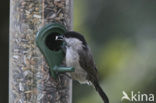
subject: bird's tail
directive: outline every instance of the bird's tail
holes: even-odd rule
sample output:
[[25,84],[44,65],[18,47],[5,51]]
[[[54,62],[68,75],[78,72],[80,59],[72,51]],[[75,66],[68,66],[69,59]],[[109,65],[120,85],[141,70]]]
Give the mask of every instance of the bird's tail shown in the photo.
[[107,96],[104,92],[100,86],[98,82],[95,82],[93,83],[96,90],[99,94],[103,100],[104,102],[105,103],[109,103],[109,100]]

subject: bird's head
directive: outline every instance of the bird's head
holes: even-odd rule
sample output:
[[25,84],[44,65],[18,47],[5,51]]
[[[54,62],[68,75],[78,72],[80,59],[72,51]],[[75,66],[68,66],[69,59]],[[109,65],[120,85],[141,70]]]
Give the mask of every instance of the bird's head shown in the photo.
[[65,42],[67,48],[70,47],[77,49],[83,48],[87,46],[86,40],[84,38],[81,34],[76,32],[70,31],[68,32],[67,32],[63,35],[56,36],[56,40],[60,40]]

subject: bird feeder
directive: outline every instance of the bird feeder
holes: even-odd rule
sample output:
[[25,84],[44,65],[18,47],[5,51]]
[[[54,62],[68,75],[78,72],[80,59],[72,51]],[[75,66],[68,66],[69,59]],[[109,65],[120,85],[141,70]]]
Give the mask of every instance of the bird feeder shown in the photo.
[[[66,76],[62,74],[62,72],[71,71],[74,69],[72,68],[63,67],[62,62],[64,58],[64,54],[61,48],[63,46],[63,42],[55,41],[55,35],[61,35],[67,30],[72,30],[72,0],[10,0],[10,20],[9,43],[9,103],[72,103],[72,80]],[[56,75],[60,72],[60,75]]]

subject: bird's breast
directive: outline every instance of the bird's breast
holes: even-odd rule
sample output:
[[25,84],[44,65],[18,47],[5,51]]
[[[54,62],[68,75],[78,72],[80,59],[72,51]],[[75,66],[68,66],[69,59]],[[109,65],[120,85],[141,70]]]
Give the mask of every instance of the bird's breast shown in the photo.
[[74,67],[75,69],[75,71],[71,73],[72,78],[75,80],[79,81],[81,83],[88,83],[87,79],[86,81],[87,76],[87,72],[80,66],[79,61],[79,55],[77,51],[72,49],[73,48],[68,48],[66,52],[66,65],[69,67]]
[[68,50],[67,48],[66,55],[66,65],[69,66],[77,66],[79,63],[79,57],[78,53],[74,50],[70,48]]

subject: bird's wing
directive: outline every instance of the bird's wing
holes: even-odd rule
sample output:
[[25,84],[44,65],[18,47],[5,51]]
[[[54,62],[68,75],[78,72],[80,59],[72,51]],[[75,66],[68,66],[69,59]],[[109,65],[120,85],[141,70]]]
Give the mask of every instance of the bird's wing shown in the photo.
[[80,58],[79,56],[79,61],[80,65],[88,74],[88,79],[93,82],[96,78],[97,81],[97,70],[94,62],[93,59],[91,52],[89,48],[86,48],[86,50],[82,50],[78,51]]

